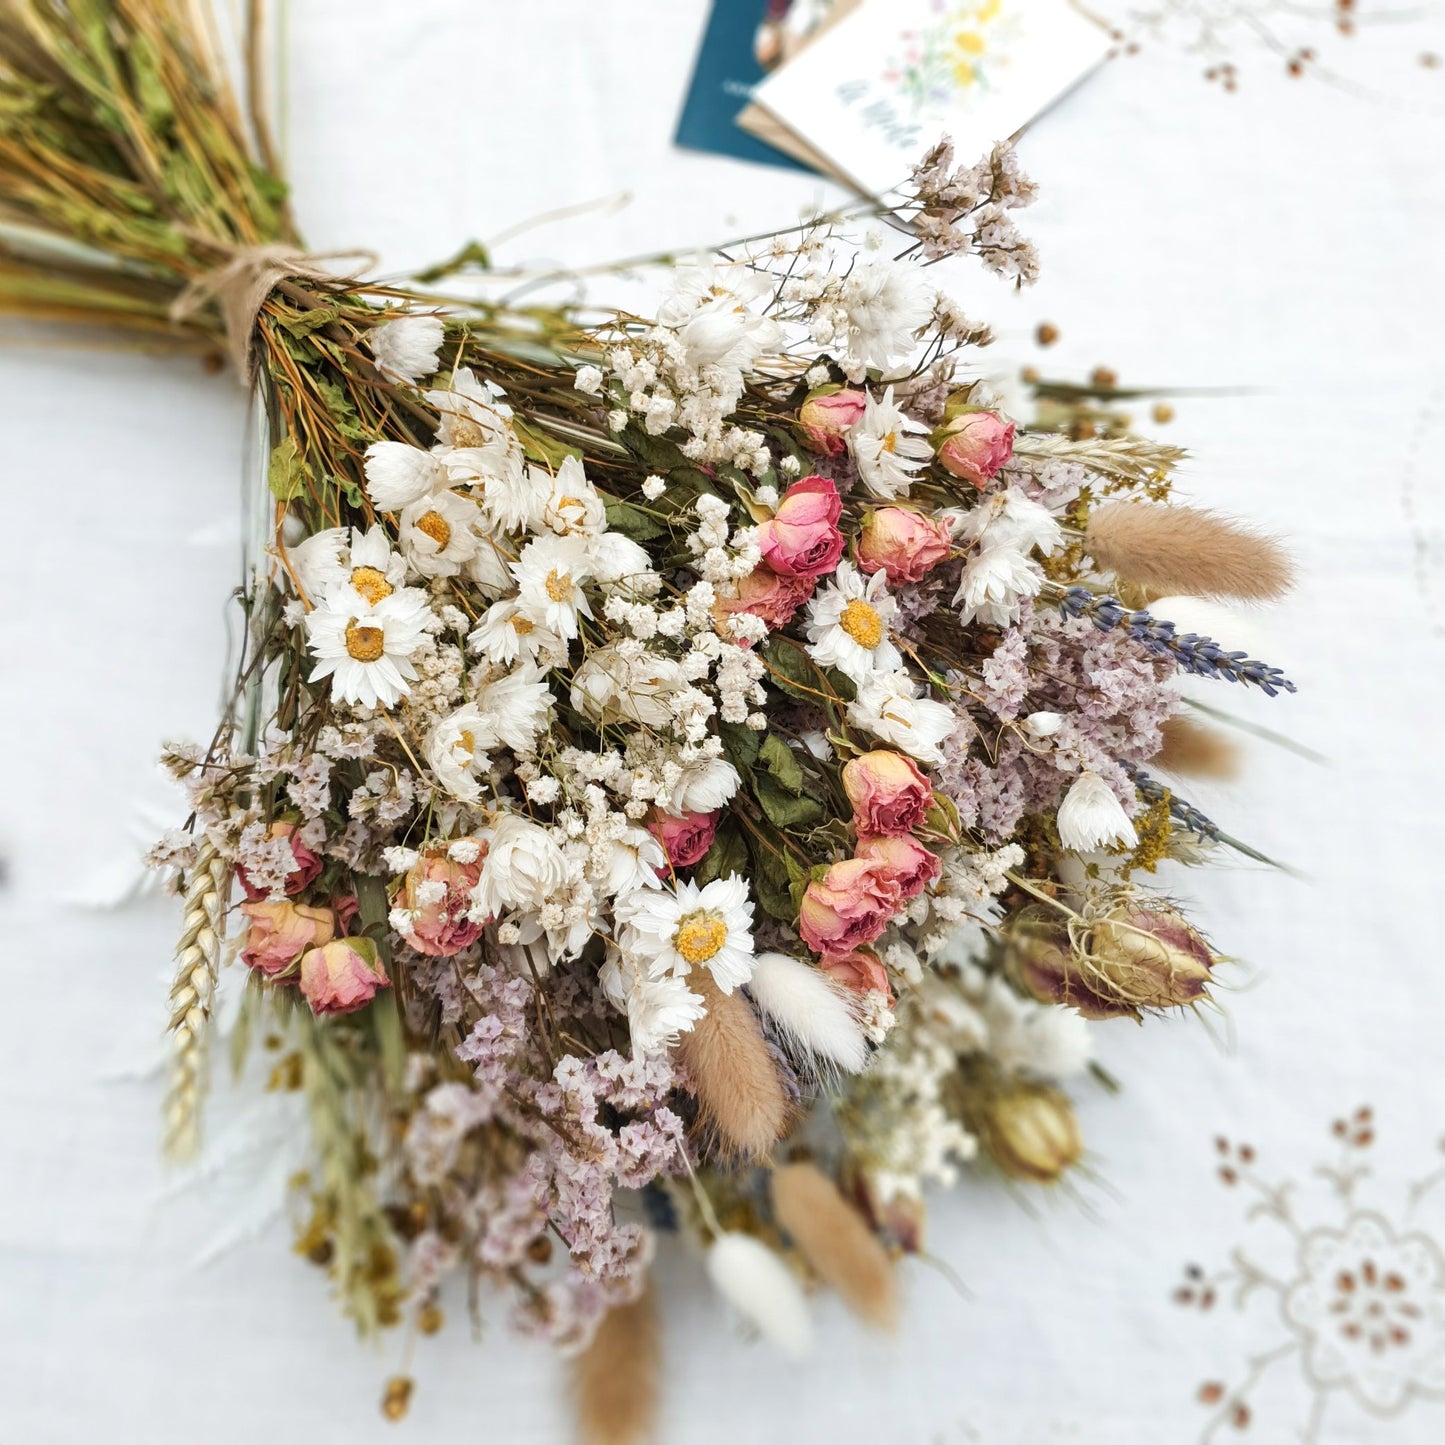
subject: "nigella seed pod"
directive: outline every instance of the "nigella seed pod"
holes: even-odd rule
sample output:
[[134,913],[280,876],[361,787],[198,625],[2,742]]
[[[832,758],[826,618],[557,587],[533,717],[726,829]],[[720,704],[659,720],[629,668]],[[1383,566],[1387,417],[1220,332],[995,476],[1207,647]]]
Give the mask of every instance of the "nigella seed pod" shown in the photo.
[[1121,998],[1137,1009],[1158,1009],[1188,1006],[1205,997],[1215,958],[1202,934],[1179,912],[1163,902],[1150,901],[1146,906],[1125,899],[1096,921],[1087,938],[1089,959]]
[[982,1105],[969,1120],[984,1150],[1008,1178],[1047,1185],[1055,1182],[1082,1157],[1083,1143],[1071,1102],[1065,1094],[1051,1086],[1025,1081],[1016,1081],[980,1101]]

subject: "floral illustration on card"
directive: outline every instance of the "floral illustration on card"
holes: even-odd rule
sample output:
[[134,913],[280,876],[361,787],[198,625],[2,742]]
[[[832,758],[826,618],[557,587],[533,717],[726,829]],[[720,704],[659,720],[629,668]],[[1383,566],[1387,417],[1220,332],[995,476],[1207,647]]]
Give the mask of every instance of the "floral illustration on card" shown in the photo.
[[1003,0],[933,0],[934,19],[927,25],[901,32],[902,52],[891,56],[882,77],[916,113],[941,108],[955,101],[960,92],[989,89],[996,84],[998,72],[1010,64],[1009,46],[1017,30],[1016,18],[1005,10]]
[[1220,1183],[1247,1196],[1246,1222],[1269,1227],[1232,1252],[1228,1265],[1211,1273],[1191,1263],[1173,1297],[1182,1306],[1209,1313],[1222,1301],[1242,1313],[1272,1306],[1274,1340],[1249,1358],[1234,1381],[1208,1380],[1198,1387],[1198,1400],[1211,1410],[1201,1436],[1202,1443],[1257,1425],[1257,1398],[1292,1368],[1303,1387],[1291,1438],[1324,1443],[1332,1413],[1342,1413],[1346,1402],[1376,1421],[1382,1440],[1389,1432],[1386,1425],[1420,1402],[1445,1401],[1445,1253],[1422,1208],[1445,1175],[1443,1167],[1409,1183],[1393,1211],[1378,1199],[1364,1200],[1374,1173],[1367,1161],[1376,1138],[1373,1111],[1364,1106],[1330,1126],[1338,1153],[1306,1179],[1272,1182],[1259,1171],[1252,1145],[1216,1139]]

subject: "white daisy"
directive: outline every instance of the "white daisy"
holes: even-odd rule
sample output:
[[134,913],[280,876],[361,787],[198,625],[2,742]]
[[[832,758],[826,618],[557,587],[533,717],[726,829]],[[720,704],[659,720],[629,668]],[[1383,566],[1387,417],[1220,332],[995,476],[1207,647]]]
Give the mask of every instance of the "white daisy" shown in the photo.
[[848,705],[848,717],[861,727],[897,747],[919,761],[937,766],[945,760],[939,744],[956,729],[958,719],[950,706],[919,695],[919,689],[904,671],[874,673],[859,684],[855,700]]
[[740,784],[740,777],[733,764],[721,758],[707,758],[682,764],[681,774],[672,789],[666,810],[675,815],[691,812],[709,812],[722,807],[734,796]]
[[747,882],[736,874],[713,881],[701,888],[691,881],[680,882],[673,888],[634,891],[617,900],[613,910],[621,929],[619,946],[627,960],[637,962],[650,978],[685,977],[696,967],[708,967],[718,987],[729,995],[752,976],[754,945],[751,930],[753,911]]
[[287,559],[309,602],[320,598],[328,588],[345,579],[347,574],[346,562],[350,532],[348,528],[332,528],[314,534],[287,548]]
[[445,447],[464,449],[483,446],[501,434],[511,435],[511,408],[501,401],[500,389],[478,379],[470,368],[461,368],[455,374],[449,387],[425,392],[426,399],[439,413],[438,438]]
[[402,510],[399,520],[399,544],[407,563],[414,572],[425,578],[455,576],[476,554],[481,543],[474,529],[479,516],[476,504],[451,491],[442,491],[419,497]]
[[1085,770],[1072,785],[1058,808],[1056,820],[1060,840],[1064,847],[1079,852],[1088,852],[1117,842],[1133,848],[1138,842],[1136,830],[1113,790],[1106,781],[1094,772]]
[[429,451],[404,443],[392,441],[376,441],[367,448],[364,464],[368,495],[378,511],[395,512],[426,494],[447,487],[447,473],[438,456]]
[[488,608],[469,635],[467,644],[471,650],[484,656],[493,663],[506,666],[521,661],[532,664],[566,654],[567,644],[555,634],[539,626],[523,614],[514,599],[503,599]]
[[511,569],[517,584],[517,603],[522,615],[568,641],[578,636],[579,616],[592,617],[582,584],[591,578],[589,546],[585,537],[544,535],[528,543]]
[[474,802],[481,796],[478,775],[486,771],[490,761],[479,741],[484,731],[480,711],[474,704],[467,704],[436,724],[426,739],[425,754],[441,785],[448,793],[464,802]]
[[864,414],[846,436],[862,481],[874,495],[887,499],[907,495],[914,475],[933,454],[926,436],[928,428],[905,414],[894,402],[893,389],[890,385],[881,398],[869,392]]
[[351,583],[334,587],[306,617],[309,645],[318,662],[309,679],[314,682],[331,675],[333,697],[368,707],[394,707],[409,691],[407,684],[418,676],[410,660],[424,639],[430,616],[424,592],[409,587],[394,591],[376,569],[362,567],[354,570],[364,574],[362,586],[387,588],[372,601]]
[[860,573],[849,563],[841,560],[829,582],[809,601],[806,628],[810,654],[820,666],[836,667],[858,683],[874,671],[896,671],[902,664],[902,655],[889,638],[890,627],[898,614],[898,605],[886,589],[886,574],[880,571],[869,576]]
[[850,358],[862,368],[873,366],[884,370],[914,349],[917,333],[932,317],[937,292],[915,263],[878,256],[855,266],[843,283],[842,302],[847,312]]
[[551,488],[543,507],[541,520],[543,525],[561,535],[576,533],[595,535],[606,530],[606,512],[603,500],[585,474],[582,462],[574,456],[568,456],[561,464],[552,480]]
[[960,608],[961,619],[965,624],[976,620],[987,626],[1007,626],[1017,621],[1021,602],[1038,594],[1043,584],[1042,572],[1025,554],[1008,547],[996,547],[975,552],[964,567],[954,601]]

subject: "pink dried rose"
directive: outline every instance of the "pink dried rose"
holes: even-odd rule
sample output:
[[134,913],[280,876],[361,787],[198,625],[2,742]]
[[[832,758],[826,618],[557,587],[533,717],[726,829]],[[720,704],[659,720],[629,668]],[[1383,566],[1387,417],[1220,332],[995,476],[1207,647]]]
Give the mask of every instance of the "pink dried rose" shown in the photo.
[[866,411],[867,395],[861,391],[837,385],[818,389],[806,398],[799,412],[799,419],[808,442],[813,450],[829,456],[840,456],[846,449],[845,435],[862,417]]
[[915,762],[902,753],[881,749],[862,754],[851,759],[842,769],[842,783],[854,811],[854,826],[860,835],[897,835],[911,832],[923,823],[933,801],[933,789]]
[[241,905],[241,911],[249,921],[240,956],[244,963],[271,978],[287,973],[306,951],[329,942],[335,936],[336,922],[332,909],[294,904],[288,901],[251,901]]
[[487,848],[484,843],[465,839],[456,841],[477,843],[476,858],[464,863],[458,861],[445,849],[428,851],[408,870],[394,904],[411,915],[411,927],[402,935],[417,952],[436,957],[450,957],[478,940],[487,920],[474,920],[468,916],[473,904],[472,893],[479,880]]
[[841,956],[827,956],[820,960],[820,969],[833,981],[855,993],[882,992],[891,1003],[893,997],[885,967],[875,954],[859,949]]
[[934,433],[932,439],[939,463],[952,474],[971,483],[981,491],[1011,458],[1016,425],[991,411],[980,409],[962,409],[946,425]]
[[881,507],[871,512],[866,519],[858,539],[858,565],[866,573],[885,572],[890,586],[916,584],[934,567],[947,558],[952,548],[952,538],[948,523],[902,507]]
[[[689,867],[700,861],[710,848],[715,836],[719,814],[717,810],[706,812],[686,812],[677,816],[654,810],[645,825],[662,845],[672,869]],[[666,870],[658,869],[659,873],[665,876]]]
[[368,1004],[379,990],[389,986],[389,981],[379,961],[375,944],[371,939],[360,937],[333,941],[303,954],[300,966],[300,988],[315,1014],[339,1014],[352,1012]]
[[885,929],[901,902],[898,889],[878,865],[865,859],[855,858],[832,863],[823,879],[810,882],[800,904],[799,931],[807,946],[826,958],[846,956],[861,945],[873,942]]
[[[269,836],[273,839],[287,839],[290,843],[294,864],[285,877],[284,892],[289,897],[302,892],[322,871],[324,859],[299,840],[295,823],[276,821],[270,825]],[[248,899],[253,901],[266,898],[268,889],[254,887],[243,866],[238,866],[236,872],[238,880]]]
[[845,542],[837,523],[842,511],[841,499],[833,480],[810,475],[789,487],[773,516],[757,529],[757,539],[764,563],[775,573],[794,578],[818,578],[834,571],[843,554]]
[[911,899],[937,881],[941,874],[941,862],[938,856],[908,836],[861,837],[854,856],[875,863],[896,888],[902,900]]
[[719,605],[724,613],[744,613],[760,617],[771,631],[782,628],[790,622],[798,610],[811,596],[816,586],[816,579],[778,574],[763,563],[738,583],[738,597],[721,599]]

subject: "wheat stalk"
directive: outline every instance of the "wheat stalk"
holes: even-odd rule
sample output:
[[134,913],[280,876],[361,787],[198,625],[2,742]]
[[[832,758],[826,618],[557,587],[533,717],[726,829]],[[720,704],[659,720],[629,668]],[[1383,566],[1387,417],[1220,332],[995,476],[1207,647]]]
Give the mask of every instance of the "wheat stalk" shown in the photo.
[[204,1086],[204,1047],[221,957],[222,917],[230,867],[208,838],[201,838],[185,892],[183,926],[176,953],[177,970],[170,994],[171,1010],[167,1030],[173,1045],[170,1081],[163,1112],[166,1152],[175,1159],[193,1158],[199,1142],[200,1105]]
[[1018,455],[1077,463],[1094,472],[1121,480],[1138,483],[1148,482],[1168,472],[1188,454],[1183,448],[1135,437],[1075,439],[1035,433],[1020,433],[1015,440],[1014,451]]

